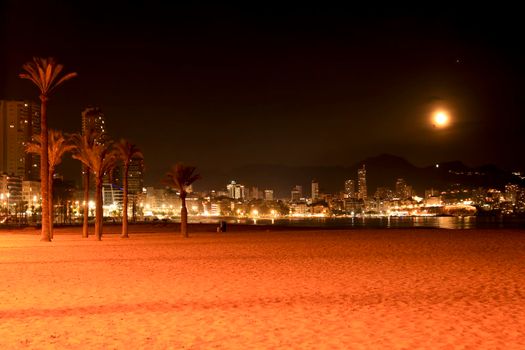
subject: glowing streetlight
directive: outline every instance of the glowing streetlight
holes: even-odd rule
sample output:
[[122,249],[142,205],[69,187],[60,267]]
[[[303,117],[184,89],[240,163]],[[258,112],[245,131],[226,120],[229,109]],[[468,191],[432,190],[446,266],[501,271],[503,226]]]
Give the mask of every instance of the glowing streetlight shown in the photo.
[[447,113],[443,111],[438,111],[433,115],[433,119],[432,117],[434,127],[438,127],[441,128],[446,127],[449,123],[449,119],[450,119]]

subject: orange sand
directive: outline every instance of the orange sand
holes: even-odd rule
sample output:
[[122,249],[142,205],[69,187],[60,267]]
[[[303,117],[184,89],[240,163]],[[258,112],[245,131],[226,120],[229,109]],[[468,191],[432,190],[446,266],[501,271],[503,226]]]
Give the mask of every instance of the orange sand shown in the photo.
[[525,349],[525,231],[381,230],[266,232],[239,232],[222,234],[196,233],[189,240],[166,234],[133,234],[129,240],[123,240],[114,235],[105,236],[103,241],[86,240],[59,230],[54,242],[42,243],[33,235],[0,231],[0,349],[49,348],[131,349],[201,348],[246,349],[276,348],[349,349],[382,348],[404,349],[420,348]]

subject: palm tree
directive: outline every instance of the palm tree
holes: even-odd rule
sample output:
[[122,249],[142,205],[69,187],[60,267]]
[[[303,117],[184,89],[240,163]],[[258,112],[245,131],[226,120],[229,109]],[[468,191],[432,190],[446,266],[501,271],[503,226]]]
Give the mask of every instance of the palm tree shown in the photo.
[[[24,73],[19,74],[19,78],[31,80],[40,90],[41,112],[40,116],[41,120],[41,141],[42,149],[48,149],[47,111],[47,103],[50,96],[55,89],[64,82],[76,76],[77,73],[60,74],[63,69],[63,65],[59,64],[52,58],[40,58],[34,57],[32,62],[29,62],[23,65]],[[44,180],[49,178],[49,173],[48,152],[42,152],[41,159],[40,173],[41,177],[42,215],[42,227],[41,240],[46,241],[51,241],[49,206],[49,182]]]
[[[90,181],[90,176],[91,170],[88,163],[86,157],[86,162],[82,161],[83,168],[82,170],[83,174],[84,196],[83,224],[82,237],[87,239],[89,236],[89,203]],[[99,134],[92,129],[86,131],[86,133],[80,134],[74,134],[71,136],[72,142],[74,145],[74,152],[77,156],[81,153],[87,153],[87,150],[91,150]]]
[[[50,129],[48,133],[48,152],[49,174],[47,181],[48,182],[49,196],[48,200],[49,208],[50,238],[53,238],[53,220],[54,216],[53,209],[53,178],[56,167],[60,164],[65,153],[71,151],[74,147],[72,144],[68,143],[68,140],[61,131]],[[41,137],[38,135],[34,137],[34,141],[27,144],[26,147],[26,152],[40,154],[42,157]]]
[[96,189],[96,195],[95,200],[96,204],[95,219],[95,234],[98,240],[101,240],[102,236],[103,220],[103,209],[102,188],[104,176],[112,171],[118,162],[118,156],[113,147],[113,143],[109,142],[100,143],[96,142],[90,143],[89,135],[80,135],[76,134],[73,138],[75,145],[75,151],[72,157],[82,162],[92,172],[95,177]]
[[129,168],[130,162],[134,159],[143,159],[143,155],[140,149],[135,145],[126,140],[122,139],[116,145],[116,149],[121,161],[122,161],[124,166],[123,187],[123,201],[122,224],[122,231],[121,238],[129,238],[128,231],[128,180]]
[[200,174],[195,173],[196,167],[190,166],[186,166],[182,163],[178,163],[174,165],[166,175],[164,182],[169,185],[172,186],[179,191],[179,195],[181,199],[181,236],[188,238],[187,227],[187,210],[186,206],[187,188],[195,182],[201,178]]

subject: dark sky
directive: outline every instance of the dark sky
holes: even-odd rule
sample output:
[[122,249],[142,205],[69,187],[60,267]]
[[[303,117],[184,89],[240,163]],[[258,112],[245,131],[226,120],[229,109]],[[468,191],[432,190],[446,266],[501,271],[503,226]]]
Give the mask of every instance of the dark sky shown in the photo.
[[[135,5],[124,2],[111,4],[97,3],[7,1],[1,6],[0,98],[35,98],[37,90],[28,82],[17,78],[21,65],[35,55],[52,55],[80,76],[61,87],[50,102],[50,126],[68,131],[80,129],[80,110],[89,103],[100,106],[106,114],[108,130],[112,136],[129,138],[143,149],[146,157],[147,181],[155,185],[170,164],[180,160],[197,165],[204,172],[212,168],[226,169],[251,164],[324,165],[349,165],[370,156],[386,152],[401,156],[418,165],[428,165],[439,161],[460,159],[470,165],[494,163],[509,170],[525,166],[524,107],[524,32],[519,10],[510,8],[457,8],[443,4],[424,9],[335,7],[248,5],[237,7],[178,6],[152,2]],[[435,130],[428,121],[434,108],[446,108],[452,113],[453,123],[447,130]]]

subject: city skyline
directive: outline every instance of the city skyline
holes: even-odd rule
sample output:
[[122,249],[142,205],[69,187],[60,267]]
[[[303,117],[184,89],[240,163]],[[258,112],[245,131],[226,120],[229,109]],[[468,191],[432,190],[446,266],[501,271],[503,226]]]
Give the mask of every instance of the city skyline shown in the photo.
[[[251,164],[284,164],[292,166],[347,166],[381,153],[397,154],[419,166],[460,159],[472,167],[492,163],[509,171],[523,170],[524,161],[507,150],[525,148],[520,132],[523,128],[523,104],[518,93],[524,75],[520,63],[523,57],[515,45],[519,31],[512,14],[480,9],[385,10],[340,8],[336,10],[280,7],[277,15],[269,9],[196,7],[189,5],[172,10],[164,5],[155,9],[143,3],[123,8],[109,4],[101,12],[95,7],[75,4],[41,5],[6,2],[2,9],[7,19],[2,31],[6,39],[5,68],[1,73],[0,99],[34,99],[34,91],[16,77],[22,64],[34,55],[55,55],[66,67],[79,73],[79,77],[56,95],[50,105],[50,126],[71,132],[80,130],[79,114],[86,107],[92,105],[102,108],[114,138],[127,137],[144,149],[147,168],[145,179],[147,184],[157,184],[171,163],[181,160],[199,167],[206,178],[209,171],[226,171]],[[450,127],[437,130],[430,115],[439,109],[446,109],[450,115]],[[76,164],[66,161],[62,171],[70,178]],[[44,44],[35,34],[37,27],[48,39]],[[43,26],[42,18],[53,18]]]
[[[351,167],[346,169],[334,167],[339,179],[332,178],[326,181],[327,172],[330,167],[319,167],[324,170],[319,174],[319,168],[311,167],[298,178],[284,172],[278,172],[279,166],[273,170],[273,175],[268,171],[262,171],[252,164],[251,169],[252,174],[260,174],[264,177],[254,180],[241,171],[240,177],[234,170],[229,175],[217,173],[212,177],[204,180],[204,184],[197,188],[202,192],[215,190],[222,191],[225,187],[221,185],[225,178],[235,178],[247,183],[247,187],[237,185],[239,194],[229,196],[233,198],[266,198],[265,190],[258,191],[258,186],[272,188],[272,199],[274,190],[277,198],[287,198],[284,194],[289,191],[291,184],[302,183],[295,186],[293,190],[306,184],[310,177],[314,178],[311,182],[311,198],[315,201],[319,196],[319,182],[314,176],[324,176],[322,190],[326,193],[338,193],[341,189],[341,177],[347,177]],[[39,130],[39,115],[38,104],[23,100],[0,100],[1,104],[0,115],[2,122],[2,132],[6,134],[5,143],[1,145],[3,164],[0,169],[3,174],[14,176],[18,176],[25,181],[36,180],[32,175],[35,171],[26,165],[28,156],[23,149],[35,132]],[[358,177],[353,180],[345,180],[344,188],[346,192],[349,181],[354,181],[353,187],[358,186],[355,198],[367,201],[368,194],[365,168],[367,163],[371,162],[386,169],[376,169],[375,174],[388,172],[390,177],[379,180],[375,179],[370,190],[394,188],[394,193],[399,193],[398,183],[393,184],[399,176],[407,176],[415,182],[420,193],[430,187],[445,188],[449,187],[453,183],[420,182],[425,176],[418,175],[422,179],[415,179],[416,174],[409,174],[415,170],[406,168],[412,165],[404,159],[391,155],[383,154],[356,163]],[[93,106],[88,106],[82,111],[81,116],[82,134],[89,129],[95,130],[100,134],[99,143],[112,139],[112,134],[107,131],[106,119],[101,108]],[[132,185],[131,193],[139,193],[145,185],[149,187],[161,185],[159,184],[144,183],[144,161],[140,159],[140,163],[132,162],[130,177]],[[509,181],[513,183],[522,183],[523,177],[507,177],[503,180],[490,183],[484,181],[482,185],[502,189]],[[464,171],[465,165],[459,162],[451,162],[452,168],[447,171],[452,172]],[[114,172],[112,183],[121,187],[120,171],[118,167]],[[77,164],[74,168],[74,176],[68,179],[76,180],[79,187],[78,178],[80,174]],[[276,176],[285,181],[278,184],[273,183],[267,179]],[[107,180],[107,196],[114,197],[114,191]],[[478,182],[468,184],[468,180],[462,184],[472,187],[481,184]],[[36,186],[28,183],[27,188]],[[256,190],[255,197],[250,191]],[[20,164],[17,168],[11,164]],[[468,171],[477,172],[474,168]],[[228,184],[227,191],[231,192]],[[35,169],[39,168],[35,162]],[[3,165],[10,163],[9,167]],[[426,168],[432,168],[438,164]]]

